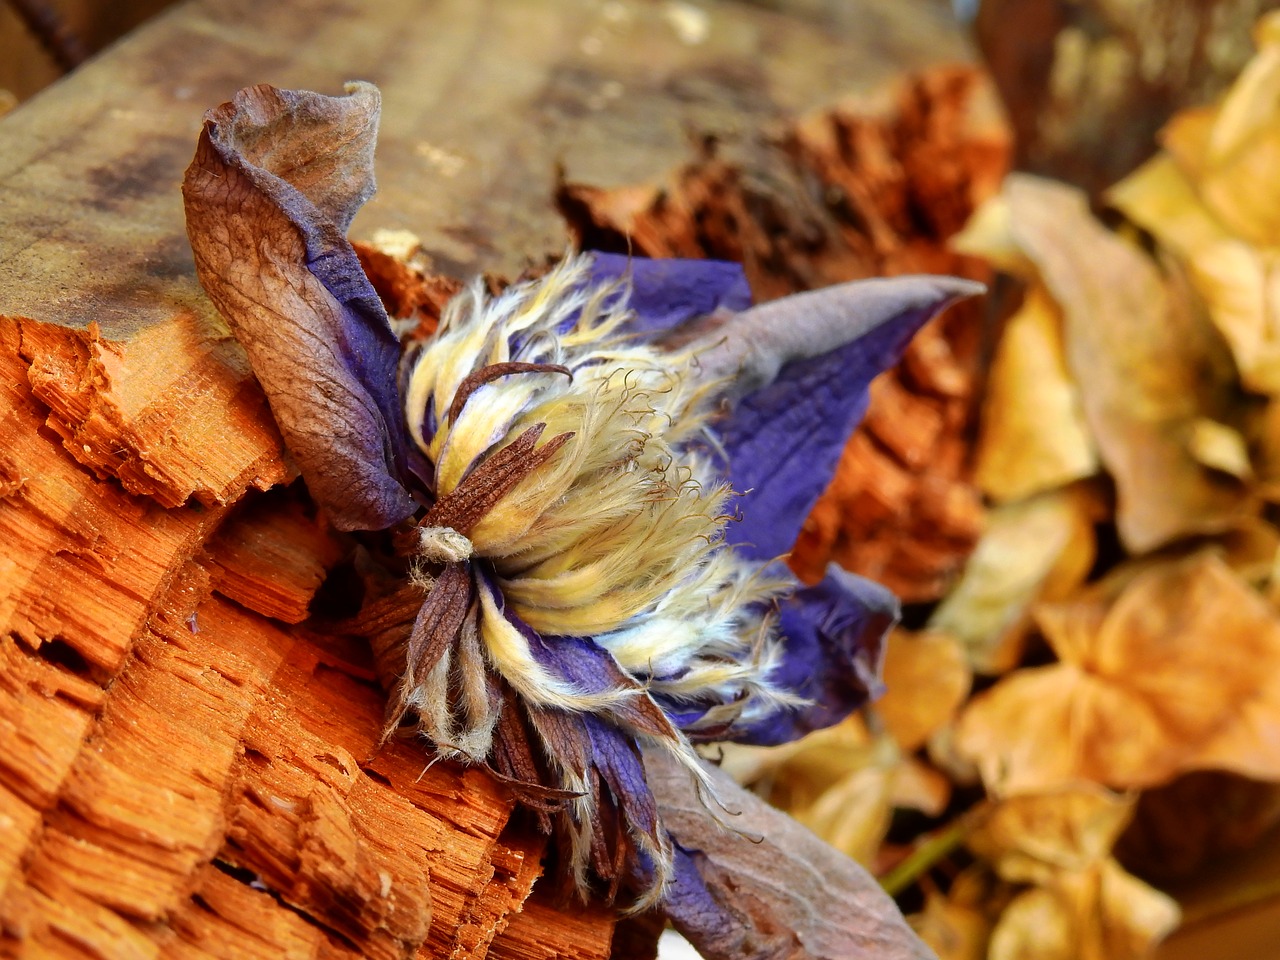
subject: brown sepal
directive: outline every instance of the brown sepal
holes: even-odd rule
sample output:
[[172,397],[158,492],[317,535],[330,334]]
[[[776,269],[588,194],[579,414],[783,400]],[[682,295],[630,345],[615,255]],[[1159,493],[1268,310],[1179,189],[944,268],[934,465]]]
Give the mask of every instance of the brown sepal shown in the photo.
[[522,480],[544,463],[574,435],[570,432],[558,435],[539,448],[535,448],[547,424],[541,423],[530,427],[511,443],[476,467],[457,488],[434,504],[420,522],[421,527],[449,527],[466,536],[486,512]]
[[572,373],[568,367],[558,364],[533,363],[514,361],[490,364],[470,374],[461,382],[456,390],[448,411],[448,419],[451,424],[456,422],[471,395],[480,387],[504,376],[520,373],[551,372],[561,373],[572,379]]

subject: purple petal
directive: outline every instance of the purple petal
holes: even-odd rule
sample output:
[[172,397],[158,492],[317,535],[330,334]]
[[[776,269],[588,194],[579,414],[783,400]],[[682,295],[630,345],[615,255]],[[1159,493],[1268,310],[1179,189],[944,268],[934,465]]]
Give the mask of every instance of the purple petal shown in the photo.
[[592,714],[580,714],[581,719],[587,730],[592,746],[592,761],[622,810],[627,814],[626,818],[629,828],[656,837],[659,828],[657,807],[647,782],[639,748],[633,739],[605,720]]
[[651,259],[607,253],[592,252],[591,281],[597,284],[629,278],[631,290],[629,302],[637,317],[632,329],[639,334],[658,335],[682,324],[713,314],[719,310],[744,311],[752,304],[752,295],[740,264],[720,261],[685,259]]
[[742,492],[743,522],[727,526],[726,539],[742,546],[748,556],[767,561],[790,550],[807,515],[832,478],[846,442],[867,410],[869,384],[878,374],[895,364],[917,329],[951,303],[983,292],[981,284],[955,278],[918,276],[858,281],[772,301],[740,314],[710,334],[702,365],[708,376],[734,376],[728,395],[737,404],[717,432],[728,457],[728,478]]
[[526,624],[509,608],[503,612],[506,617],[525,638],[535,660],[557,677],[575,685],[580,692],[593,694],[630,689],[636,693],[607,708],[605,712],[611,720],[625,727],[632,737],[642,734],[660,738],[676,739],[677,735],[670,718],[650,695],[618,665],[613,655],[590,638],[565,636],[543,637]]
[[780,609],[779,629],[785,656],[770,678],[778,685],[811,701],[805,706],[785,709],[748,725],[731,727],[725,739],[764,745],[782,744],[838,722],[881,691],[880,673],[885,636],[899,617],[899,602],[887,588],[831,564],[824,579],[816,586],[799,589],[784,601]]
[[351,218],[374,190],[372,165],[380,102],[376,87],[353,83],[346,98],[260,86],[240,90],[233,101],[209,111],[183,190],[190,238],[201,283],[245,349],[290,450],[312,493],[340,529],[381,529],[409,516],[416,506],[401,484],[408,448],[396,383],[401,348],[381,304],[344,235]]
[[807,701],[803,706],[783,708],[760,719],[707,729],[692,729],[715,703],[692,703],[658,699],[670,720],[695,742],[726,740],[764,745],[778,745],[839,722],[868,700],[882,693],[880,673],[885,637],[900,615],[898,601],[887,588],[832,565],[823,581],[812,587],[801,587],[781,603],[778,630],[784,654],[770,676],[775,685],[795,693]]

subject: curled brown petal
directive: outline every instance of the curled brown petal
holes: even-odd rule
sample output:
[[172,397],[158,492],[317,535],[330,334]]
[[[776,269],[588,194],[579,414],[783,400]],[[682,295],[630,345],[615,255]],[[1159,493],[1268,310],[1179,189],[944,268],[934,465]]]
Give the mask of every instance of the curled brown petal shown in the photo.
[[183,186],[188,232],[200,281],[246,351],[287,444],[315,498],[341,529],[382,529],[411,515],[416,505],[400,482],[408,449],[395,379],[401,350],[384,311],[344,234],[353,215],[373,191],[372,158],[380,105],[377,89],[367,84],[352,84],[346,97],[334,98],[262,85],[241,90],[232,101],[209,111]]

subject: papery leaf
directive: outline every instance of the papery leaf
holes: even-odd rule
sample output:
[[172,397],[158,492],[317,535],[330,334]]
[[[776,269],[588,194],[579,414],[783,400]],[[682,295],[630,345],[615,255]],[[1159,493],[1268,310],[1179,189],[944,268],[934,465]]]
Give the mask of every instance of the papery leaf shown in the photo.
[[982,407],[982,426],[974,477],[984,492],[999,502],[1018,500],[1096,474],[1099,467],[1097,453],[1083,418],[1079,389],[1069,373],[1064,356],[1061,314],[1042,284],[1032,283],[1018,312],[1007,321],[992,363]]
[[1093,960],[1124,960],[1143,955],[1178,924],[1179,910],[1175,901],[1125,872],[1110,855],[1116,840],[1131,818],[1135,797],[1119,797],[1088,783],[1075,788],[1046,794],[1005,799],[982,819],[965,843],[1005,880],[1038,886],[1018,896],[1001,917],[993,935],[990,956],[1010,960],[1030,955]]
[[744,522],[729,525],[725,536],[751,556],[768,561],[790,550],[809,511],[832,478],[845,444],[867,408],[870,381],[896,362],[918,328],[953,302],[982,293],[983,285],[959,278],[914,276],[852,282],[776,300],[740,313],[702,337],[707,348],[699,357],[705,378],[729,378],[725,396],[735,404],[730,415],[716,429],[728,461],[728,478],[743,495]]
[[1164,783],[1180,772],[1197,769],[1230,769],[1261,780],[1280,777],[1280,747],[1273,734],[1280,717],[1280,617],[1255,591],[1215,555],[1204,553],[1179,561],[1166,561],[1132,576],[1113,601],[1108,583],[1067,603],[1041,606],[1036,617],[1061,663],[1015,671],[969,703],[959,722],[956,747],[979,767],[990,791],[1005,794],[1041,792],[1085,780],[1118,788],[1147,787]]
[[877,960],[927,959],[934,955],[907,926],[895,904],[868,873],[784,814],[735,784],[722,770],[708,768],[720,800],[728,811],[728,827],[718,824],[695,789],[688,771],[658,751],[645,751],[645,767],[664,822],[676,847],[676,876],[661,907],[674,925],[709,960],[742,960],[873,957]]
[[888,833],[899,786],[913,788],[904,755],[886,734],[872,735],[860,715],[852,715],[840,723],[778,747],[758,747],[727,743],[718,745],[721,766],[733,779],[784,811],[822,839],[863,865],[874,861]]
[[1280,343],[1273,320],[1280,291],[1280,259],[1273,245],[1253,245],[1231,234],[1206,206],[1195,185],[1169,155],[1158,155],[1107,193],[1108,201],[1153,235],[1185,264],[1191,282],[1203,298],[1212,319],[1229,344],[1245,387],[1268,394],[1280,393]]
[[1014,667],[1021,658],[1031,623],[1031,609],[1038,600],[1059,600],[1084,582],[1096,558],[1096,537],[1094,527],[1099,511],[1085,491],[1078,488],[1065,488],[995,508],[988,514],[986,528],[960,579],[929,619],[929,627],[950,633],[961,641],[969,664],[980,674],[1001,674]]
[[336,98],[260,85],[240,91],[232,101],[209,111],[183,189],[188,229],[200,282],[245,348],[289,448],[313,496],[341,529],[381,529],[409,516],[416,505],[397,478],[402,475],[408,449],[396,383],[400,348],[383,308],[344,235],[353,215],[374,190],[372,160],[381,98],[369,84],[352,84],[346,97]]
[[1090,213],[1083,192],[1022,174],[1009,177],[1005,186],[1015,240],[1035,264],[1046,286],[1063,311],[1067,359],[1083,400],[1085,416],[1103,459],[1117,484],[1117,525],[1127,548],[1142,553],[1186,534],[1222,531],[1250,512],[1247,492],[1197,463],[1188,446],[1189,432],[1196,418],[1223,416],[1234,374],[1216,333],[1190,307],[1187,291],[1172,288],[1143,252],[1105,229]]
[[900,629],[894,631],[888,638],[883,673],[886,692],[874,705],[874,711],[903,752],[909,753],[919,749],[940,729],[951,721],[970,691],[973,675],[958,637],[936,631],[910,632]]
[[1112,848],[1132,817],[1136,796],[1117,795],[1093,784],[1083,783],[1078,786],[1046,793],[1006,798],[995,805],[966,839],[966,846],[991,865],[1002,878],[1017,883],[1048,883],[1056,873],[1081,871],[1110,857]]
[[1153,948],[1180,923],[1180,911],[1175,900],[1127,873],[1114,861],[1106,861],[1078,874],[1067,874],[1048,886],[1030,888],[1017,896],[1003,912],[992,934],[987,960],[1020,960],[1033,956],[1040,960],[1129,960],[1150,955]]

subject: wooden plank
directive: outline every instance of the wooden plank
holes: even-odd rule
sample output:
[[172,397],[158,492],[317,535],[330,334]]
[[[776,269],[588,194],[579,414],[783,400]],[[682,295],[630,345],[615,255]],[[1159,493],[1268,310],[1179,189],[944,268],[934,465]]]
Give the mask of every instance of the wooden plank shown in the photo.
[[[850,91],[870,89],[903,71],[966,54],[942,2],[904,4],[875,0],[807,20],[732,2],[681,5],[599,0],[390,0],[377,4],[332,0],[320,10],[295,3],[194,0],[180,5],[75,74],[24,104],[0,124],[0,188],[6,199],[0,250],[0,311],[82,328],[96,318],[107,339],[122,339],[134,327],[166,318],[180,306],[207,320],[211,312],[195,285],[176,186],[192,153],[203,110],[255,81],[336,93],[347,79],[369,79],[383,88],[384,109],[378,157],[380,192],[356,222],[356,237],[377,227],[412,228],[437,266],[449,272],[489,269],[511,274],[564,248],[568,236],[550,201],[561,162],[571,179],[609,186],[650,177],[687,158],[690,130],[730,137]],[[670,11],[693,11],[683,41]]]

